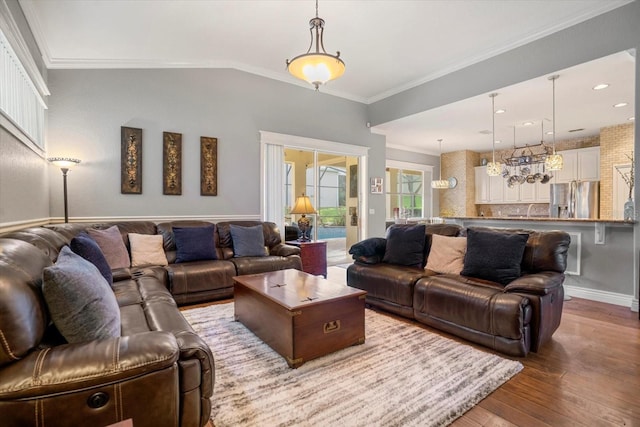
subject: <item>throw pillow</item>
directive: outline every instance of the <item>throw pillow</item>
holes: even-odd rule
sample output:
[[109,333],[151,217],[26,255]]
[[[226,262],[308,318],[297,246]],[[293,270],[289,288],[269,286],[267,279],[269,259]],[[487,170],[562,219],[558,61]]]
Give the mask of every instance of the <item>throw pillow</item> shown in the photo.
[[104,255],[109,265],[112,270],[122,268],[126,268],[130,266],[129,255],[118,227],[114,225],[114,226],[103,230],[93,229],[88,229],[87,232],[92,239],[97,243]]
[[120,336],[121,321],[119,308],[115,295],[104,278],[93,264],[71,251],[66,245],[61,251],[55,264],[43,270],[43,294],[54,324],[69,343],[76,343]]
[[230,230],[233,244],[234,256],[235,257],[266,256],[264,237],[262,224],[250,227],[246,227],[230,224]]
[[460,274],[464,266],[464,259],[467,247],[467,239],[464,237],[452,237],[432,234],[431,250],[427,259],[427,263],[425,268],[438,273],[451,274]]
[[146,266],[151,265],[164,266],[168,265],[167,259],[163,247],[163,235],[158,235],[131,233],[128,234],[131,250],[131,263],[132,267]]
[[71,240],[70,245],[71,250],[96,266],[107,282],[111,285],[113,284],[113,278],[111,269],[105,257],[97,243],[85,232],[81,232]]
[[181,263],[190,261],[207,260],[216,260],[217,257],[214,238],[215,224],[202,227],[174,227],[172,228],[176,245],[176,263]]
[[411,225],[413,226],[396,225],[392,225],[387,232],[385,252],[383,262],[400,265],[419,267],[423,267],[424,257],[425,235],[425,224]]
[[464,266],[461,275],[475,277],[499,283],[505,285],[521,276],[521,263],[528,238],[528,234],[507,233],[496,231],[476,230],[470,227],[467,232],[467,250],[464,260]]

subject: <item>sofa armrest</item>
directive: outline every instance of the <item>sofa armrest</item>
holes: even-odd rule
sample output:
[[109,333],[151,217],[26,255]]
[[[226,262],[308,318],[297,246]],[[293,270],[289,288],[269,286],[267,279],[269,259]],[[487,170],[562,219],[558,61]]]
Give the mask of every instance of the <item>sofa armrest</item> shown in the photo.
[[552,271],[545,271],[536,273],[524,275],[505,286],[504,291],[508,293],[520,292],[538,295],[547,295],[562,285],[565,278],[564,274]]
[[22,359],[0,369],[0,400],[5,398],[16,399],[76,391],[80,389],[120,382],[170,367],[177,362],[180,352],[175,336],[169,332],[153,331],[122,337],[72,344],[66,344],[34,351]]
[[270,255],[281,256],[285,256],[283,257],[294,255],[300,255],[300,248],[296,246],[284,244],[285,243],[280,243],[270,248]]

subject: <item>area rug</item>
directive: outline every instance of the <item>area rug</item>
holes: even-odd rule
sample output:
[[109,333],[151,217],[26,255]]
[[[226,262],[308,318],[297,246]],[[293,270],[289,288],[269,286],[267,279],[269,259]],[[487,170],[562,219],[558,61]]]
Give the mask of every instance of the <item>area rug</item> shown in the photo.
[[188,310],[182,313],[213,351],[215,362],[215,382],[212,403],[212,419],[216,427],[241,426],[446,426],[472,407],[522,369],[522,364],[447,339],[419,327],[367,309],[365,316],[366,342],[305,363],[297,369],[290,369],[285,360],[241,324],[233,320],[233,302]]

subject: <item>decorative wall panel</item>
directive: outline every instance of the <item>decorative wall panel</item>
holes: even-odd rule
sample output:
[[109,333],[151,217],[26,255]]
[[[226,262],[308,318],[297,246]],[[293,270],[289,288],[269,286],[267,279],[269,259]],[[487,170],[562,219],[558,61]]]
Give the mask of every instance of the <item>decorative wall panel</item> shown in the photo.
[[200,137],[200,156],[201,176],[200,174],[201,192],[201,196],[217,196],[217,138],[209,137]]
[[178,133],[163,132],[163,195],[182,195],[181,169],[182,159],[182,134]]
[[142,129],[126,127],[121,127],[121,194],[142,194]]

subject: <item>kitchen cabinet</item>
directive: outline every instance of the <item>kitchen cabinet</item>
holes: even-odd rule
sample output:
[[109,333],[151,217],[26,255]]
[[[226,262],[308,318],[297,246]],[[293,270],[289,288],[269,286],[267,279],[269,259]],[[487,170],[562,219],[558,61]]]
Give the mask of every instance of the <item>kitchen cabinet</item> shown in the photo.
[[592,181],[596,181],[600,180],[600,147],[590,147],[588,148],[561,151],[557,152],[562,155],[564,165],[562,170],[558,171],[554,171],[554,183],[567,183],[575,180]]
[[482,204],[523,203],[549,203],[550,199],[550,183],[541,184],[539,181],[534,184],[525,183],[508,188],[507,182],[502,176],[492,177],[488,176],[486,172],[486,167],[481,166],[475,168],[475,181],[476,191],[475,204]]
[[490,203],[489,198],[489,177],[486,172],[486,166],[475,167],[475,192],[476,196],[475,200],[476,204],[485,204]]

